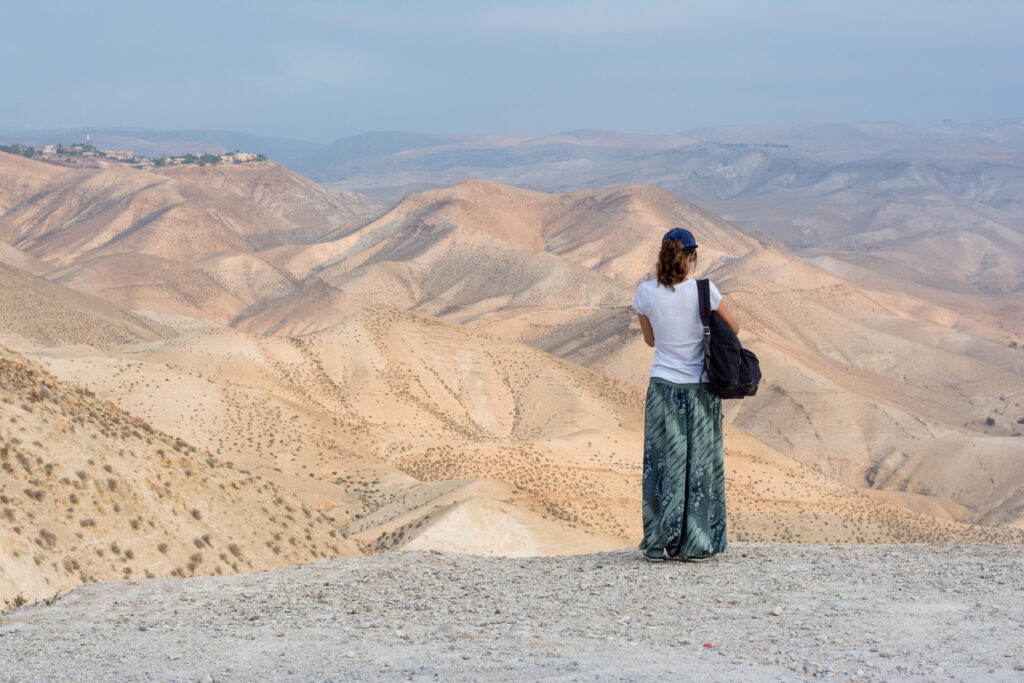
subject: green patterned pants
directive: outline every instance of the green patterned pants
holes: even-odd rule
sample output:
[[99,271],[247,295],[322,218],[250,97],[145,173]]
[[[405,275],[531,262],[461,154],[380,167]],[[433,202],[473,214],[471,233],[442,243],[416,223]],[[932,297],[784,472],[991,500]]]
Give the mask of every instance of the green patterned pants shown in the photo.
[[642,498],[644,538],[640,545],[642,551],[661,549],[670,557],[706,557],[724,551],[727,546],[721,401],[707,386],[702,393],[698,384],[676,384],[657,377],[651,378],[646,398]]

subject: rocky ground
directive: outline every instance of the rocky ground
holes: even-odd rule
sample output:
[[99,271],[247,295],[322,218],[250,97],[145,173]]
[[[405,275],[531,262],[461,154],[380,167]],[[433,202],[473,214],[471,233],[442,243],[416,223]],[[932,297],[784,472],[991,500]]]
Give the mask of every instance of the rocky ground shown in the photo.
[[769,680],[824,678],[839,680],[1024,680],[1024,557],[1020,546],[972,544],[900,545],[813,545],[733,543],[726,553],[707,563],[644,562],[634,550],[580,556],[509,559],[430,553],[393,553],[349,559],[332,559],[278,571],[217,577],[87,584],[51,602],[22,606],[0,617],[0,680],[294,680],[459,679],[652,680],[656,679]]

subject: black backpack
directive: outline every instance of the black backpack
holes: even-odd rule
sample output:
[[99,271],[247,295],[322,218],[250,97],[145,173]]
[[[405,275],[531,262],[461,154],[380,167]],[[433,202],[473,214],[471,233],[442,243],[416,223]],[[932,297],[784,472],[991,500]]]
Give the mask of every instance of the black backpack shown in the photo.
[[703,327],[704,366],[711,388],[723,399],[742,398],[755,395],[762,375],[756,355],[749,350],[743,349],[736,335],[729,326],[710,306],[709,280],[700,278],[697,282],[700,316]]

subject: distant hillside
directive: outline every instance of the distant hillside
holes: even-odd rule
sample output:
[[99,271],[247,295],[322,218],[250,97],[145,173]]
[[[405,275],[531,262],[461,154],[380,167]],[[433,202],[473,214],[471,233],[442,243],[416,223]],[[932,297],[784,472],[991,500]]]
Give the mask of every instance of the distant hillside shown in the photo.
[[754,250],[759,243],[677,196],[650,187],[630,186],[552,195],[471,180],[454,187],[411,195],[381,218],[356,230],[342,232],[330,241],[263,255],[304,284],[281,297],[268,299],[243,311],[232,324],[249,331],[279,334],[305,333],[326,327],[372,304],[411,309],[463,322],[542,309],[557,310],[571,316],[628,303],[634,284],[646,275],[665,224],[685,225],[702,234],[704,267]]
[[127,313],[105,300],[63,287],[13,267],[0,263],[0,337],[10,343],[14,342],[40,347],[80,345],[106,346],[154,340],[166,333],[166,329],[139,316]]
[[355,193],[324,189],[277,163],[178,167],[149,172],[121,166],[91,169],[69,169],[0,152],[0,238],[5,244],[0,260],[110,300],[121,307],[200,317],[225,323],[262,297],[272,296],[293,285],[292,277],[260,258],[259,250],[283,244],[309,244],[336,230],[357,228],[383,212],[383,207]]
[[[456,140],[439,137],[402,146],[403,136],[392,135],[376,154],[349,155],[324,149],[294,164],[305,174],[332,187],[360,192],[393,204],[409,193],[456,184],[470,178],[489,180],[548,193],[635,183],[652,184],[699,204],[741,228],[768,233],[794,249],[822,249],[877,253],[896,268],[910,269],[934,281],[982,294],[1021,292],[1024,276],[1019,266],[1024,255],[1024,120],[915,126],[895,124],[840,124],[739,126],[694,130],[679,136],[641,136],[607,131],[541,136],[465,136]],[[951,272],[940,247],[953,244],[968,264]]]

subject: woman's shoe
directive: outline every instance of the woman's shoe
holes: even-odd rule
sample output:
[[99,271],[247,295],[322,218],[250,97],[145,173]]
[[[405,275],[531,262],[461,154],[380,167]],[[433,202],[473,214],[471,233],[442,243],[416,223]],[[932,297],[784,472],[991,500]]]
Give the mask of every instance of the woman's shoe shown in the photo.
[[664,550],[659,548],[649,549],[643,552],[644,558],[649,561],[662,561],[666,559],[666,556]]

